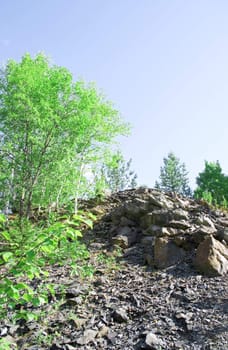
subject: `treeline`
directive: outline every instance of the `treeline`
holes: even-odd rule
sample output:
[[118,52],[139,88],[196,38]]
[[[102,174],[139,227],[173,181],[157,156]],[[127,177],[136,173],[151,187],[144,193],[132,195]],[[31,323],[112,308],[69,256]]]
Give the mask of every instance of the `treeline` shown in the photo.
[[197,187],[193,192],[189,185],[188,172],[187,172],[185,164],[181,162],[179,158],[176,157],[174,153],[170,152],[167,157],[163,159],[163,165],[160,170],[160,181],[155,182],[155,187],[162,190],[167,191],[175,192],[185,196],[189,196],[198,199],[202,199],[212,205],[220,207],[227,208],[228,206],[228,176],[224,174],[220,165],[219,162],[220,161],[212,162],[205,161],[204,170],[197,176],[196,181]]
[[[116,144],[117,137],[129,134],[130,128],[128,124],[122,120],[118,112],[104,96],[98,92],[94,84],[87,84],[82,81],[74,82],[72,75],[67,69],[51,64],[45,55],[39,54],[34,58],[27,54],[22,57],[20,63],[10,59],[0,72],[0,208],[4,213],[12,209],[18,213],[20,217],[29,217],[33,207],[57,208],[72,205],[72,211],[76,213],[78,209],[78,199],[102,195],[107,190],[114,192],[137,185],[137,175],[131,169],[131,160],[126,162]],[[187,196],[192,196],[203,199],[214,205],[227,207],[228,199],[228,177],[223,173],[219,162],[205,162],[205,169],[197,176],[197,189],[193,192],[189,186],[188,173],[184,164],[171,152],[165,160],[160,172],[160,179],[156,182],[155,187],[165,191],[172,191]]]

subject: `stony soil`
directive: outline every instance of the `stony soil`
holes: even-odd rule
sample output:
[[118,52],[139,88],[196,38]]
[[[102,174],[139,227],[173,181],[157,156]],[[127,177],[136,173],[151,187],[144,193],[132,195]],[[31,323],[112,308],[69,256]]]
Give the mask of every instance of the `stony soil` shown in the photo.
[[[103,349],[111,350],[170,349],[189,350],[228,350],[228,276],[215,277],[211,278],[199,274],[192,265],[192,257],[189,256],[179,264],[163,269],[157,269],[144,265],[143,248],[139,242],[117,254],[110,245],[110,241],[108,236],[109,228],[106,221],[101,221],[95,227],[93,232],[88,231],[85,237],[91,253],[91,262],[95,267],[95,275],[90,279],[82,279],[71,275],[67,267],[53,266],[50,270],[49,282],[55,282],[60,288],[55,298],[50,298],[50,304],[43,307],[44,315],[38,322],[20,322],[15,325],[8,324],[2,319],[0,323],[0,335],[16,345],[11,349],[30,350],[70,350],[77,349],[82,350]],[[118,205],[117,199],[109,206],[114,207]],[[63,284],[66,289],[64,295],[60,292]]]

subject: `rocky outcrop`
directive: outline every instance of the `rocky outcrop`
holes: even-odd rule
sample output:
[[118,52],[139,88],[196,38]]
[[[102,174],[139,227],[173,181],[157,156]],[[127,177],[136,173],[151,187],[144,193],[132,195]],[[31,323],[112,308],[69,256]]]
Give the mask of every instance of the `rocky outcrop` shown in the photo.
[[[139,189],[121,192],[108,199],[112,206],[109,210],[103,210],[106,214],[105,219],[108,226],[108,233],[113,245],[117,245],[125,249],[140,241],[144,249],[144,253],[145,263],[158,268],[164,268],[182,262],[191,257],[190,263],[195,264],[196,268],[203,273],[210,275],[219,275],[227,273],[228,260],[227,255],[228,229],[228,214],[218,210],[213,210],[205,203],[201,203],[189,198],[185,198],[172,193],[163,193],[154,189],[139,188]],[[94,211],[99,212],[98,207]]]

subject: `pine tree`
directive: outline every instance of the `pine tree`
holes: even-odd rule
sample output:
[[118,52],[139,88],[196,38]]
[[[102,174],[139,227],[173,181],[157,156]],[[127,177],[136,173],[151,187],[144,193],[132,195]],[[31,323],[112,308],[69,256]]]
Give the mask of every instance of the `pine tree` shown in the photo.
[[170,152],[167,157],[163,159],[164,166],[160,167],[160,182],[156,181],[155,188],[168,192],[175,192],[185,196],[191,196],[191,190],[189,186],[188,173],[185,164],[181,163],[180,159],[176,157],[174,153]]

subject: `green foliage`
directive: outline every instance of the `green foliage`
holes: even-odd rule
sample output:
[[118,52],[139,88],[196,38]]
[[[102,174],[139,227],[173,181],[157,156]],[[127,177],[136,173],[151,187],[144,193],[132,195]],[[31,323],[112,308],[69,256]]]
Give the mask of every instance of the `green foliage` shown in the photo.
[[121,191],[128,188],[135,188],[137,185],[137,176],[134,171],[131,170],[132,159],[126,162],[120,152],[115,153],[108,162],[102,166],[101,172],[104,179],[105,179],[106,187],[112,192],[116,192]]
[[225,208],[227,208],[228,200],[228,176],[224,175],[221,167],[218,161],[216,162],[209,162],[205,161],[205,167],[203,171],[199,175],[196,180],[198,186],[194,193],[195,198],[202,199],[206,200],[209,204]]
[[0,339],[0,349],[3,350],[12,350],[12,343],[6,339],[5,338],[1,338],[3,339]]
[[186,170],[185,164],[180,162],[180,159],[175,156],[171,151],[168,155],[168,157],[163,159],[164,165],[160,170],[160,182],[156,182],[155,187],[161,190],[169,192],[175,192],[185,196],[191,196],[191,190],[189,186],[188,173]]
[[[23,318],[29,321],[38,318],[37,312],[29,310],[30,307],[36,308],[48,302],[48,295],[55,295],[55,290],[52,284],[45,283],[45,279],[48,275],[46,267],[52,264],[57,263],[61,265],[66,263],[75,268],[77,267],[77,274],[84,276],[92,275],[93,271],[85,261],[89,258],[89,254],[84,244],[81,243],[78,238],[81,237],[80,225],[82,223],[88,227],[92,227],[92,216],[87,216],[81,213],[68,218],[64,217],[60,221],[48,222],[46,227],[40,228],[31,224],[28,220],[20,221],[20,225],[15,221],[9,224],[3,220],[2,225],[0,249],[0,262],[4,267],[5,273],[1,276],[0,283],[0,313],[1,317],[5,317],[10,309],[14,311],[13,315],[14,319],[19,319]],[[42,280],[36,288],[28,280],[34,281],[35,279]]]
[[137,176],[133,170],[131,170],[131,166],[132,160],[130,159],[127,163],[124,159],[119,150],[118,152],[114,153],[107,152],[106,156],[104,160],[100,165],[96,166],[93,170],[93,181],[95,185],[94,193],[97,198],[100,198],[105,195],[106,192],[114,193],[120,191],[130,188],[135,188],[137,185]]
[[5,209],[9,205],[18,211],[21,217],[29,217],[33,205],[50,206],[54,201],[57,207],[67,202],[71,197],[75,198],[75,212],[77,208],[77,199],[81,193],[88,190],[86,178],[88,167],[96,161],[98,156],[102,158],[105,147],[112,144],[116,136],[128,134],[129,129],[128,125],[122,121],[110,102],[106,101],[102,95],[97,92],[94,84],[86,84],[81,81],[74,83],[70,72],[66,68],[51,65],[46,56],[38,54],[34,59],[27,53],[19,63],[12,60],[8,61],[5,68],[0,71],[0,164],[2,169],[0,187],[1,198]]

